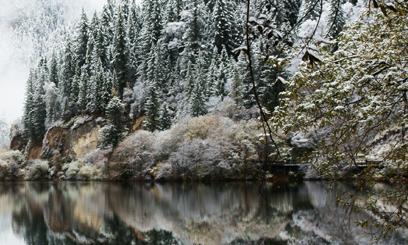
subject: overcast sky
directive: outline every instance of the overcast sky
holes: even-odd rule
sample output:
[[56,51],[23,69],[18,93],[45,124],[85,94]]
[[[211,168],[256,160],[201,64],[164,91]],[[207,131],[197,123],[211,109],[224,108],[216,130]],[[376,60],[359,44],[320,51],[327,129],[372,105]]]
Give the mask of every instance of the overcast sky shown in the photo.
[[89,13],[96,10],[100,10],[105,2],[105,0],[11,0],[0,0],[0,92],[0,119],[12,122],[21,116],[23,111],[25,83],[29,72],[29,58],[32,50],[30,42],[15,33],[11,27],[11,23],[15,23],[16,16],[26,16],[31,17],[37,13],[42,12],[37,8],[42,5],[38,2],[45,2],[50,4],[60,4],[64,11],[64,18],[67,22],[71,22],[79,16],[83,7]]

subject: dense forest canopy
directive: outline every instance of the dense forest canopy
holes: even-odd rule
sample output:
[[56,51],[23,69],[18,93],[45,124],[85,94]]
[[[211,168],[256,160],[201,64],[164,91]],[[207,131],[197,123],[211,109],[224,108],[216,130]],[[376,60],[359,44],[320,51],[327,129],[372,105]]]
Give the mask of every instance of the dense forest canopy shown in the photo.
[[[88,17],[84,12],[73,32],[66,34],[63,46],[48,52],[39,57],[38,65],[32,69],[27,84],[24,123],[27,135],[35,141],[41,141],[46,129],[61,119],[67,119],[80,115],[102,116],[111,120],[111,127],[106,128],[104,135],[115,141],[112,137],[126,131],[130,119],[145,116],[144,128],[152,131],[168,129],[172,124],[187,116],[199,116],[210,112],[215,105],[227,98],[231,98],[245,109],[255,106],[254,91],[248,71],[247,56],[244,51],[246,1],[232,0],[154,0],[144,1],[140,6],[133,1],[123,0],[119,1],[108,1],[101,12]],[[320,23],[320,13],[326,13],[325,30],[318,35],[332,38],[337,36],[345,23],[343,9],[355,5],[358,1],[338,1],[289,0],[285,1],[251,1],[250,9],[251,39],[251,49],[256,87],[262,106],[270,112],[278,105],[279,93],[285,89],[282,81],[288,78],[289,59],[298,45],[309,40],[310,35],[302,36],[302,24]]]

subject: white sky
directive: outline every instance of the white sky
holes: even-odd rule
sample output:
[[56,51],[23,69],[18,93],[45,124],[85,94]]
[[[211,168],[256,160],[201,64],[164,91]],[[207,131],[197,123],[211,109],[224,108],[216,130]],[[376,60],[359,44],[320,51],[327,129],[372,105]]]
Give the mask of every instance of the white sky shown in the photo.
[[66,10],[64,18],[69,22],[79,17],[82,8],[91,13],[96,10],[101,9],[106,0],[11,0],[0,0],[0,90],[0,118],[10,123],[22,116],[23,109],[25,88],[25,84],[29,71],[28,59],[32,50],[29,43],[24,40],[19,40],[22,38],[17,38],[10,26],[10,20],[13,20],[18,14],[33,15],[38,11],[36,3],[40,2],[61,3]]

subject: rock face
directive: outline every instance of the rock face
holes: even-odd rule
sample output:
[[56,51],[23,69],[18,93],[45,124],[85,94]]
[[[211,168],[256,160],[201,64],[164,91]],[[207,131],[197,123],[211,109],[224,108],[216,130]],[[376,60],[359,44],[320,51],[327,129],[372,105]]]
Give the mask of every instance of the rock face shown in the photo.
[[74,159],[82,159],[89,153],[97,149],[99,141],[99,130],[101,127],[100,122],[90,117],[88,118],[77,118],[77,119],[64,124],[60,124],[52,127],[48,130],[44,138],[41,153],[41,158],[49,160],[51,165],[59,167],[62,163],[71,161]]
[[28,143],[27,139],[23,136],[24,135],[20,133],[15,135],[14,135],[11,140],[10,145],[10,149],[12,150],[19,151],[23,152],[25,148]]

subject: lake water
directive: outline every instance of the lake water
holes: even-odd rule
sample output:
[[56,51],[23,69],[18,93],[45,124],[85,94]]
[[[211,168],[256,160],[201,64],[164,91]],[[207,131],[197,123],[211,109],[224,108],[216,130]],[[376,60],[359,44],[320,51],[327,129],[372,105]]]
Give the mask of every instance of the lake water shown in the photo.
[[[371,244],[378,231],[362,229],[355,222],[360,219],[371,219],[365,212],[351,213],[336,202],[336,196],[351,192],[351,188],[343,184],[330,185],[318,182],[306,182],[290,186],[276,187],[270,185],[248,184],[235,184],[231,183],[214,185],[194,184],[144,184],[134,183],[130,184],[96,183],[0,183],[0,244],[32,244],[39,245],[56,244],[226,244]],[[380,244],[407,244],[407,238],[402,231],[392,235],[379,241]]]

